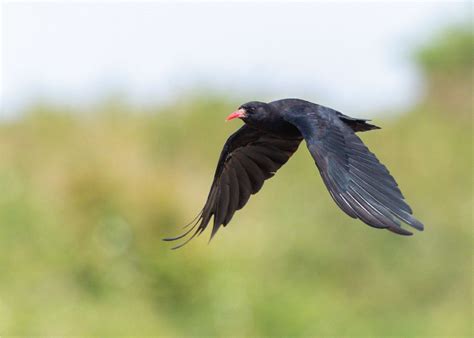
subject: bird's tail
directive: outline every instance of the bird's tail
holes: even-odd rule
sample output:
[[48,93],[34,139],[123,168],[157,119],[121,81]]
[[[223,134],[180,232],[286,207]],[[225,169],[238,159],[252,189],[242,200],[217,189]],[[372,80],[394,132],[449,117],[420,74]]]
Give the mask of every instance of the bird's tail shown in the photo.
[[353,118],[342,114],[338,117],[343,121],[355,132],[361,132],[378,129],[382,129],[381,128],[375,125],[366,122],[370,121],[371,120]]

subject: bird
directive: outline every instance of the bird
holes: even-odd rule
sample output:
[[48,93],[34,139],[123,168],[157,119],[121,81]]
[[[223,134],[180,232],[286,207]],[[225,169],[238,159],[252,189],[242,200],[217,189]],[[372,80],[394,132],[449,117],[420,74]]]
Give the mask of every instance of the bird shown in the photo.
[[245,123],[227,139],[221,152],[207,199],[203,208],[193,221],[185,225],[185,232],[179,236],[163,239],[168,241],[184,240],[172,249],[180,248],[205,230],[213,217],[210,241],[222,225],[228,225],[235,213],[246,205],[251,195],[255,194],[262,188],[264,181],[272,177],[293,156],[303,139],[329,192],[336,205],[349,216],[359,220],[374,228],[387,230],[399,235],[408,236],[414,234],[402,226],[402,222],[422,232],[424,225],[413,216],[412,210],[406,201],[395,180],[388,170],[367,147],[355,133],[382,129],[367,122],[371,120],[350,117],[328,107],[297,98],[288,98],[267,103],[256,101],[245,103],[227,117],[226,121],[240,119]]

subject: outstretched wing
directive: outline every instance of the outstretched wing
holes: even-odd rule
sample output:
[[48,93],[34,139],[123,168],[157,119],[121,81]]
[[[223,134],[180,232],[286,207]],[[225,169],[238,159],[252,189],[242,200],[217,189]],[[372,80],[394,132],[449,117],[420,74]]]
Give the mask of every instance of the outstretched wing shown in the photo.
[[285,119],[297,127],[305,138],[308,148],[333,199],[342,210],[350,216],[361,220],[372,227],[384,228],[401,235],[410,235],[413,234],[401,227],[401,221],[419,230],[423,230],[423,224],[412,216],[412,210],[406,202],[396,182],[387,169],[365,145],[348,124],[342,120],[335,110],[318,105],[316,109],[308,110],[285,114]]
[[185,233],[177,237],[165,239],[169,241],[180,239],[191,233],[197,225],[197,229],[186,241],[174,248],[181,247],[198,234],[204,231],[213,216],[212,238],[220,227],[229,223],[235,212],[243,207],[249,199],[250,195],[257,193],[261,188],[265,180],[273,176],[278,169],[288,160],[297,149],[302,139],[282,139],[244,125],[228,138],[221,153],[207,200],[204,207],[195,220],[188,225],[194,224]]

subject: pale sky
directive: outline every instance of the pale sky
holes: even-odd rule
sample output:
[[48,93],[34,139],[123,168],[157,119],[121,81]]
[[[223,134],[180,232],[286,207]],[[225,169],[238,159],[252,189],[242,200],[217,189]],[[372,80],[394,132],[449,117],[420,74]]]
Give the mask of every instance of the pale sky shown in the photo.
[[386,110],[396,110],[412,104],[420,94],[420,79],[410,59],[412,50],[442,28],[467,16],[469,2],[366,2],[268,3],[123,2],[30,2],[11,2],[2,5],[2,51],[1,93],[2,115],[14,115],[24,106],[38,99],[75,105],[95,103],[108,93],[118,91],[134,104],[160,103],[172,100],[185,100],[193,89],[204,93],[209,90],[246,101],[255,100],[270,100],[287,97],[300,97],[330,106],[350,114],[376,114]]

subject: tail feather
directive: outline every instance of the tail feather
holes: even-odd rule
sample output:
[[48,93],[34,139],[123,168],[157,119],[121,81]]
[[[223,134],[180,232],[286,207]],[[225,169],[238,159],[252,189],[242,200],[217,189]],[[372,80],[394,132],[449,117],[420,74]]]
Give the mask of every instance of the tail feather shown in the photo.
[[343,121],[349,126],[351,127],[353,131],[358,132],[368,131],[370,130],[381,129],[381,128],[375,125],[366,122],[371,120],[364,119],[360,119],[354,118],[341,114],[339,117]]

